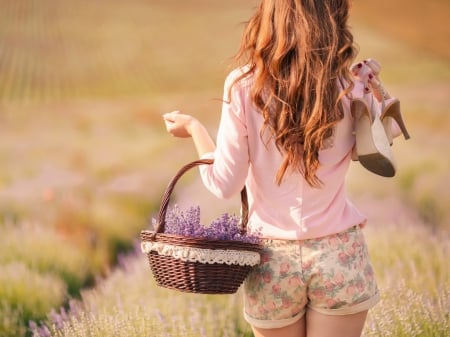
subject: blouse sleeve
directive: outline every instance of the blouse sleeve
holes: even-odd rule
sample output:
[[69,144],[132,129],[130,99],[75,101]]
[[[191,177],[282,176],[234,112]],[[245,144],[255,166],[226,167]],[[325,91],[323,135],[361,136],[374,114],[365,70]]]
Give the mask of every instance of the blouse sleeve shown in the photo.
[[202,158],[213,158],[215,162],[211,165],[204,165],[200,166],[200,172],[202,180],[207,189],[220,198],[229,198],[241,191],[245,184],[249,166],[248,142],[244,100],[246,94],[239,82],[233,83],[237,75],[235,71],[228,76],[225,82],[221,117],[216,142],[216,150],[212,153],[208,153],[202,156]]

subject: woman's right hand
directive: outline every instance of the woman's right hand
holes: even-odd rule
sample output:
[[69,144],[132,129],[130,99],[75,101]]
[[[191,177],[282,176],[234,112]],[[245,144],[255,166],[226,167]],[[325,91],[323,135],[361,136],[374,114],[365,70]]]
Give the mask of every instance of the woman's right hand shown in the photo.
[[195,146],[198,154],[200,157],[206,153],[213,152],[215,149],[215,145],[204,125],[195,118],[189,115],[180,113],[179,111],[172,111],[174,112],[167,113],[162,116],[165,122],[167,131],[172,135],[176,137],[185,138],[192,137]]
[[165,122],[166,128],[169,133],[175,137],[183,138],[187,138],[192,136],[193,128],[200,123],[197,119],[187,114],[183,114],[179,111],[172,111],[174,112],[167,113],[162,116]]

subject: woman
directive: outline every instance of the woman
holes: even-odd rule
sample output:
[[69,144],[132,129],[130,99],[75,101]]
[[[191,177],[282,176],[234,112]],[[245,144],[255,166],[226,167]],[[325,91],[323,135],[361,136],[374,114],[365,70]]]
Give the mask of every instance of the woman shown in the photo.
[[250,204],[248,229],[260,232],[265,244],[261,265],[250,274],[244,285],[245,310],[244,315],[257,337],[293,337],[360,336],[368,310],[378,302],[379,295],[361,229],[366,219],[346,197],[344,183],[355,141],[349,97],[362,96],[379,85],[377,64],[373,61],[352,68],[355,76],[361,69],[368,70],[362,82],[355,80],[349,69],[356,54],[352,35],[348,27],[349,0],[262,0],[254,15],[247,24],[237,58],[243,66],[233,71],[226,79],[223,108],[216,146],[203,125],[193,117],[177,111],[163,115],[168,132],[177,137],[192,137],[200,158],[215,158],[214,165],[200,167],[202,179],[207,188],[218,197],[228,198],[238,194],[245,184]]

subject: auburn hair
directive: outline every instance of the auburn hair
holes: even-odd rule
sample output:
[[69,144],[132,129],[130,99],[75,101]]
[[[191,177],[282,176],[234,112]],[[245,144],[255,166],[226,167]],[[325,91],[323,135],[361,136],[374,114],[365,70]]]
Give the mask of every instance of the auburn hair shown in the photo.
[[[250,75],[255,76],[251,91],[252,100],[265,119],[260,136],[268,132],[269,140],[273,139],[278,150],[285,156],[275,178],[280,185],[287,169],[300,171],[310,186],[320,187],[322,183],[316,174],[319,167],[319,150],[325,147],[326,140],[333,136],[334,127],[343,117],[342,99],[353,87],[349,68],[357,53],[348,24],[349,0],[262,0],[255,13],[246,24],[236,59],[242,65],[247,65],[245,73],[235,81]],[[340,83],[347,83],[348,87],[340,89]]]

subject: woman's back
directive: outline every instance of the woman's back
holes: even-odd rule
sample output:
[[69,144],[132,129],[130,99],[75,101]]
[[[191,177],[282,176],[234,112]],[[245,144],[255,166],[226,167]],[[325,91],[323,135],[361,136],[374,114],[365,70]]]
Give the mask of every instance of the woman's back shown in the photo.
[[[353,119],[350,112],[350,102],[346,97],[342,101],[344,114],[343,119],[336,124],[333,134],[319,153],[320,165],[316,175],[322,182],[321,187],[311,187],[300,172],[293,170],[287,172],[281,184],[277,184],[275,177],[284,158],[271,138],[267,139],[260,132],[264,119],[253,103],[248,93],[253,83],[253,76],[248,76],[237,81],[243,70],[237,69],[228,76],[225,86],[225,95],[220,126],[217,138],[218,145],[214,154],[207,154],[203,157],[215,157],[215,166],[201,167],[201,172],[204,183],[216,196],[226,198],[234,195],[246,184],[250,206],[249,227],[254,230],[261,230],[264,237],[291,239],[304,239],[329,235],[365,221],[364,217],[359,213],[347,199],[344,184],[346,175],[351,159],[351,152],[355,142],[353,131]],[[355,85],[354,92],[362,90],[361,85]],[[231,97],[227,97],[227,92],[231,92]]]

